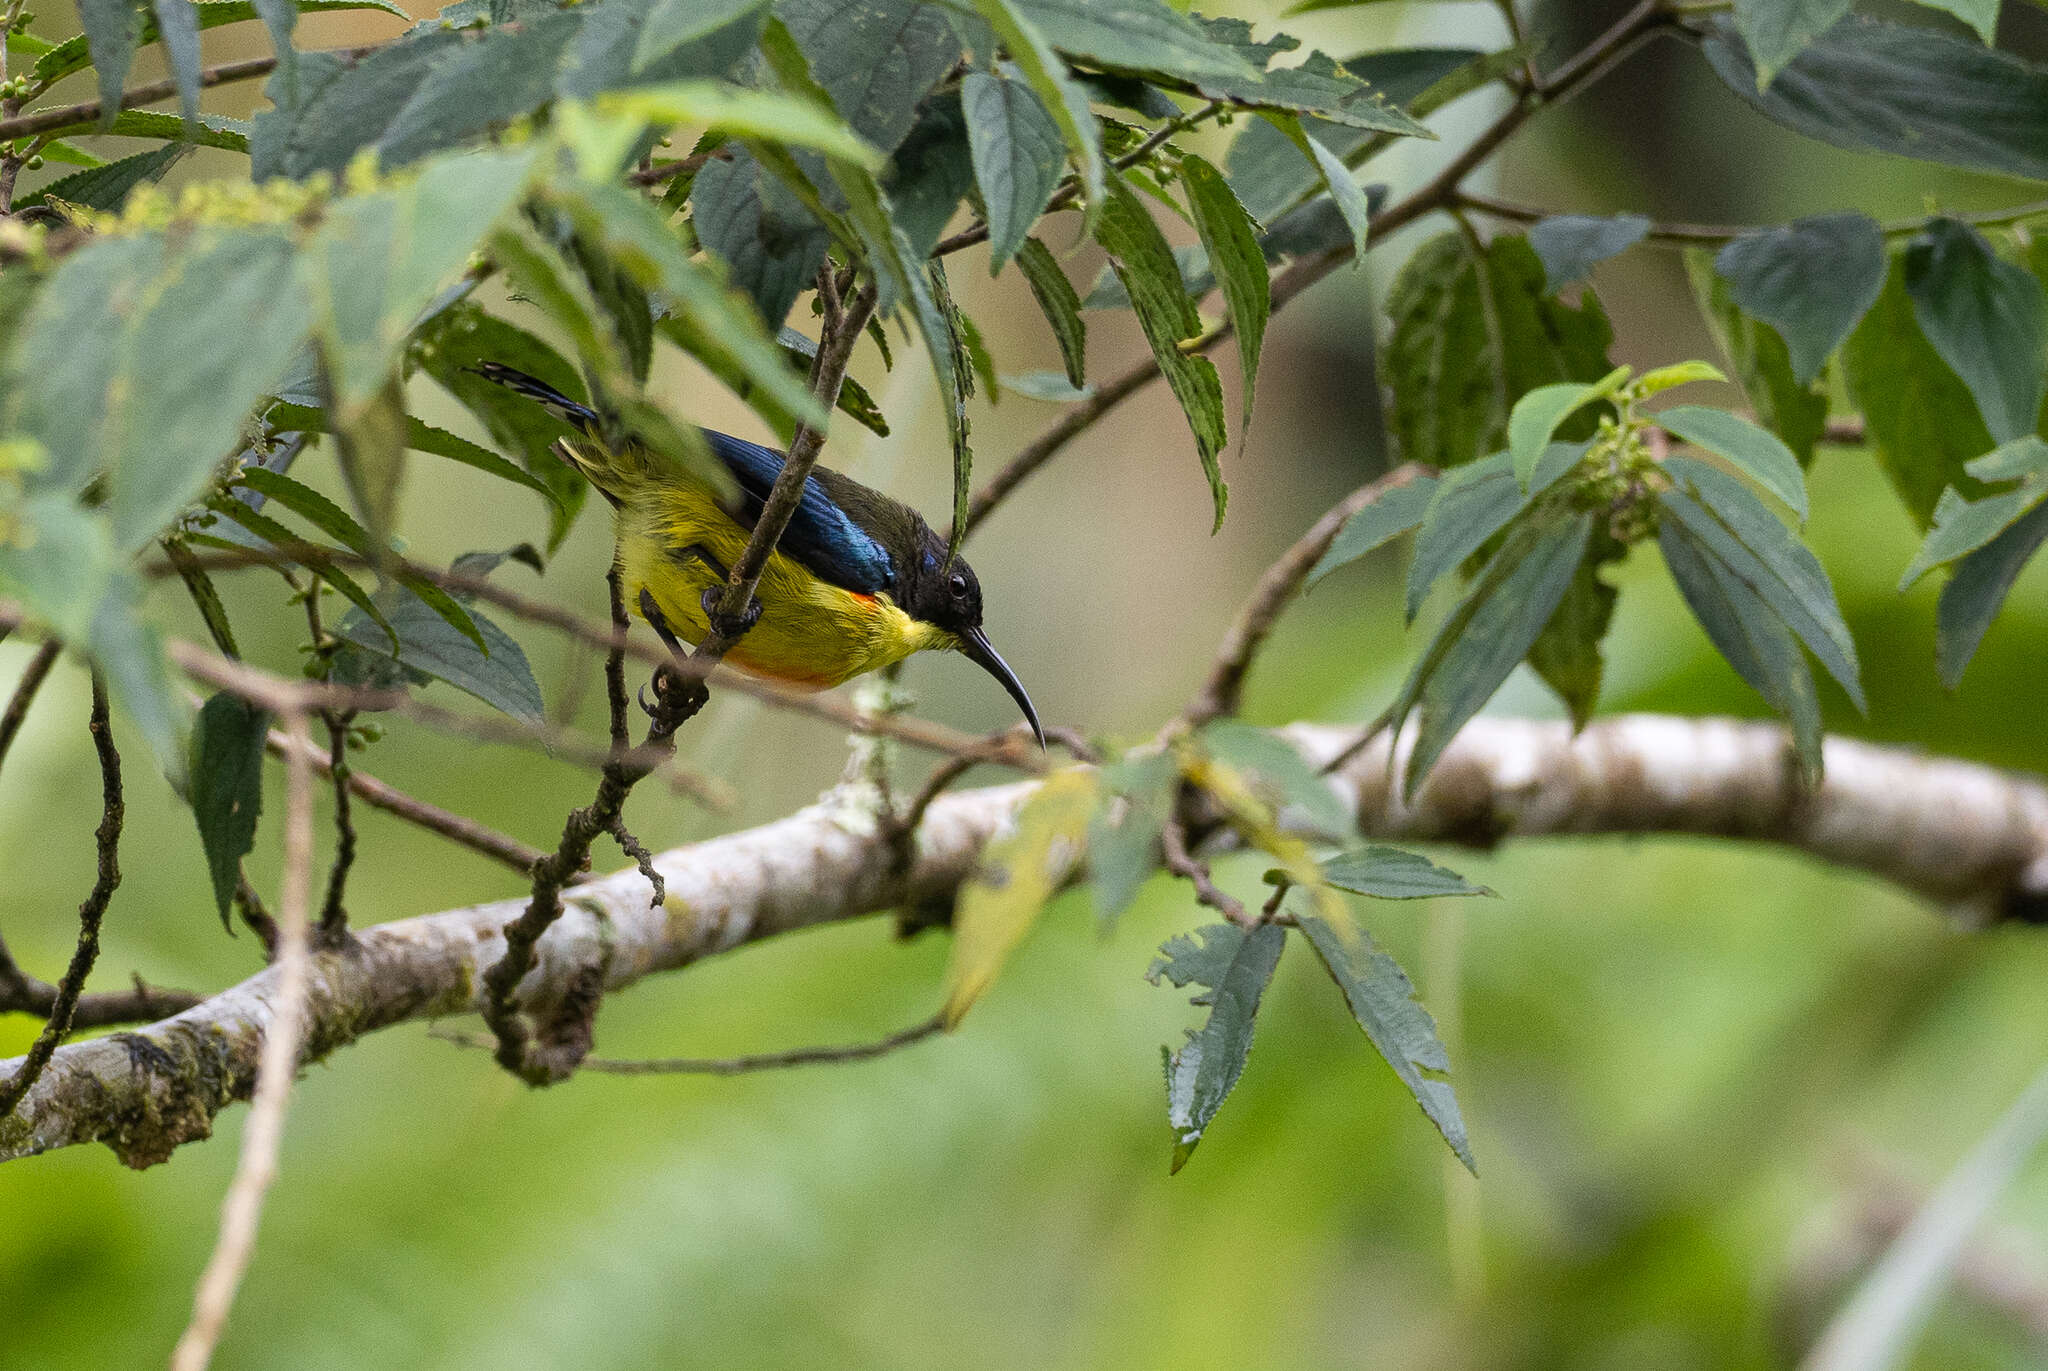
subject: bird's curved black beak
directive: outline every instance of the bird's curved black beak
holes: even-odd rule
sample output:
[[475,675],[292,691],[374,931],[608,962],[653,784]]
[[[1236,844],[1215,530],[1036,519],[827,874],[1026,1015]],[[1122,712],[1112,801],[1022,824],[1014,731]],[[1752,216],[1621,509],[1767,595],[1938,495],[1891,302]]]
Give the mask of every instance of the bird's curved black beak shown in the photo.
[[1046,747],[1046,738],[1032,702],[1020,680],[993,647],[982,629],[976,627],[959,633],[960,651],[1001,683],[1021,709],[1043,751]]

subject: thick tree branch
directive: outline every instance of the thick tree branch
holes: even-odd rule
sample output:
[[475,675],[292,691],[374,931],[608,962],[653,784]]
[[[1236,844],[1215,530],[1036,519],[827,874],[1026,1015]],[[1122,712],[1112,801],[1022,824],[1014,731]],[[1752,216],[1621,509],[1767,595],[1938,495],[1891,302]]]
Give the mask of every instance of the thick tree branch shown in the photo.
[[[1399,803],[1383,736],[1334,773],[1333,784],[1356,806],[1360,833],[1380,839],[1489,845],[1513,836],[1678,834],[1757,839],[1885,878],[1977,919],[2048,916],[2048,789],[2036,778],[1836,737],[1827,740],[1825,783],[1802,791],[1781,727],[1728,720],[1625,716],[1598,722],[1575,739],[1566,723],[1479,718],[1451,745],[1412,804]],[[982,845],[1014,816],[1034,782],[942,795],[928,807],[909,872],[899,874],[890,846],[873,840],[873,814],[847,815],[842,795],[777,823],[668,852],[656,859],[670,891],[662,907],[649,908],[644,880],[631,868],[577,888],[540,944],[521,997],[529,1007],[555,1004],[598,964],[606,991],[775,934],[950,896],[975,868]],[[210,1131],[214,1114],[249,1092],[277,1000],[279,968],[273,966],[182,1014],[141,1031],[62,1047],[15,1117],[0,1123],[0,1160],[101,1140],[132,1166],[148,1166]],[[313,955],[302,1062],[316,1061],[376,1028],[477,1010],[483,972],[502,956],[502,929],[524,903],[516,899],[360,929],[354,950]],[[1314,761],[1334,756],[1354,740],[1351,730],[1300,725],[1287,732]]]

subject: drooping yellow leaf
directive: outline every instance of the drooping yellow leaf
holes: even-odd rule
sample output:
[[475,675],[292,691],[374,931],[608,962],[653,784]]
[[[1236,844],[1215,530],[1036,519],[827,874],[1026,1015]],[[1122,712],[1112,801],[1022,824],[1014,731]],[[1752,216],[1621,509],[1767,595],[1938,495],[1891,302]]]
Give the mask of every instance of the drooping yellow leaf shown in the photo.
[[950,1030],[995,979],[1006,961],[1028,932],[1042,908],[1080,858],[1089,820],[1100,802],[1098,779],[1092,770],[1076,768],[1052,774],[1020,810],[1014,830],[988,844],[975,876],[962,888],[955,910],[953,951],[946,978],[945,1022]]

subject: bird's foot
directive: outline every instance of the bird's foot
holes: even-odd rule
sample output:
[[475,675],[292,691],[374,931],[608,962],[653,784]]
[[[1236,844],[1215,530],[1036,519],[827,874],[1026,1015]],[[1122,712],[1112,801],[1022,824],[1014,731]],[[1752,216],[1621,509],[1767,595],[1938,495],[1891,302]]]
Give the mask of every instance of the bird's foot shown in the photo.
[[703,590],[700,601],[711,630],[729,643],[742,637],[758,623],[763,613],[763,606],[758,597],[750,596],[746,610],[738,616],[728,616],[720,612],[718,604],[723,594],[723,587],[715,586]]

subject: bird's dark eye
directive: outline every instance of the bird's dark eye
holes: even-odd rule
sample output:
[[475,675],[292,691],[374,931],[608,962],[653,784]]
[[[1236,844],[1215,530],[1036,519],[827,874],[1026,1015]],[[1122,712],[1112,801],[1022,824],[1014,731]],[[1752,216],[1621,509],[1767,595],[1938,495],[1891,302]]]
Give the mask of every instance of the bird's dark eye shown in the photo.
[[968,584],[966,577],[962,573],[954,572],[949,579],[949,585],[954,597],[963,597],[967,594]]

